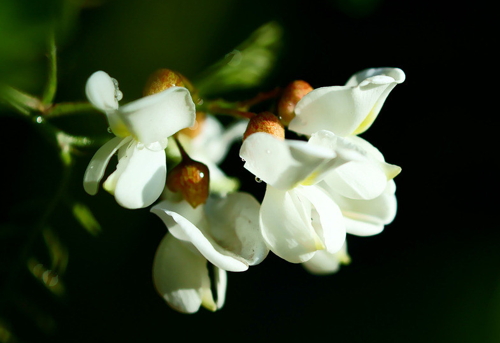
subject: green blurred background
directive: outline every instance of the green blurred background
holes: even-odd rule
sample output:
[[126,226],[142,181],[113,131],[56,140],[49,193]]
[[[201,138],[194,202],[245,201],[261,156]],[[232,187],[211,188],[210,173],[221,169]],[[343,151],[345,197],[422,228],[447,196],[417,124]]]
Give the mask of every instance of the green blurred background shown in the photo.
[[[448,3],[382,0],[255,1],[105,0],[80,1],[74,0],[1,0],[0,5],[0,81],[34,95],[42,94],[47,72],[46,39],[55,26],[58,45],[58,87],[55,102],[85,101],[84,84],[93,71],[103,70],[119,80],[125,103],[140,97],[146,78],[157,68],[175,69],[204,87],[205,95],[239,100],[301,78],[315,87],[342,84],[355,72],[368,67],[401,67],[408,78],[391,93],[376,122],[363,136],[380,149],[388,161],[404,168],[396,179],[399,210],[395,221],[376,237],[347,237],[352,263],[333,275],[318,277],[271,255],[263,263],[244,273],[230,273],[226,302],[222,310],[213,314],[203,309],[194,315],[179,314],[170,309],[156,293],[151,280],[151,266],[156,248],[167,229],[147,209],[131,211],[120,208],[109,194],[101,190],[94,198],[84,193],[81,178],[95,148],[83,149],[75,156],[67,190],[48,218],[44,217],[64,172],[56,151],[32,124],[4,105],[0,109],[0,127],[4,143],[2,165],[3,176],[0,243],[0,342],[160,342],[178,339],[238,341],[312,340],[350,342],[500,342],[500,235],[496,221],[497,162],[494,141],[495,93],[488,94],[496,68],[489,60],[495,36],[489,8],[477,2],[461,6]],[[255,83],[233,89],[206,77],[208,69],[234,50],[258,28],[273,21],[274,25],[258,56],[267,56],[256,71],[272,67],[271,72],[255,76]],[[101,115],[91,112],[50,122],[72,134],[105,135],[107,124]],[[261,199],[265,187],[242,168],[236,144],[222,166],[229,175],[241,178],[241,188]],[[81,226],[74,214],[86,205],[98,222]],[[57,281],[44,271],[58,269]]]

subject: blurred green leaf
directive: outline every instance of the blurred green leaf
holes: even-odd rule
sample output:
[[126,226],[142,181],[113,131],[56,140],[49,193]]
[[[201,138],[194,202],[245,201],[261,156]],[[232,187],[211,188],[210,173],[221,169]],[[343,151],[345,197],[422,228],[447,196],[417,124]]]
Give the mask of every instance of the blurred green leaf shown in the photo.
[[79,202],[72,203],[72,212],[74,216],[77,220],[88,232],[94,236],[97,236],[101,231],[101,227],[99,223],[94,216],[88,206],[84,204]]
[[259,28],[245,41],[228,54],[221,60],[210,67],[198,79],[194,79],[193,83],[202,97],[226,92],[236,90],[247,89],[262,84],[273,68],[276,63],[279,52],[282,46],[283,29],[277,22],[269,22]]

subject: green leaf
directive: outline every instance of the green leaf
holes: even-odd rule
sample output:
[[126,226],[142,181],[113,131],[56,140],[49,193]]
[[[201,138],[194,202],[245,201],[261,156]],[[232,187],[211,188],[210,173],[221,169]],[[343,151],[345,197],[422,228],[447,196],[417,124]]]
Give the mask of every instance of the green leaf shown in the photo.
[[229,91],[246,89],[258,86],[263,83],[272,70],[276,63],[279,50],[280,50],[283,33],[282,27],[277,22],[269,22],[258,29],[245,41],[228,54],[221,60],[210,67],[197,79],[192,82],[198,90],[201,97],[207,96],[211,96]]

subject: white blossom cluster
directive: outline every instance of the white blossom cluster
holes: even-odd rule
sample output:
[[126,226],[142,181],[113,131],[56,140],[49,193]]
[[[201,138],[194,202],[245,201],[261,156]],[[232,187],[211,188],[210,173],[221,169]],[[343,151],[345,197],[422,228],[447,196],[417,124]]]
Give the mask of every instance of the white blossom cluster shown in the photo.
[[346,235],[369,236],[378,234],[395,218],[397,207],[394,178],[401,171],[400,167],[386,162],[381,152],[359,135],[372,125],[391,90],[405,79],[403,71],[396,68],[372,68],[354,74],[344,86],[321,87],[308,92],[294,106],[294,117],[289,121],[287,130],[307,139],[284,139],[265,132],[255,132],[246,137],[241,144],[240,155],[246,169],[268,185],[261,204],[249,193],[230,190],[222,191],[228,179],[217,166],[224,158],[230,145],[242,137],[249,120],[245,120],[225,129],[215,117],[208,115],[196,137],[180,139],[192,158],[207,165],[210,172],[210,195],[204,204],[194,207],[187,201],[166,189],[167,171],[167,157],[165,150],[169,143],[169,138],[181,130],[195,125],[196,107],[187,88],[175,86],[119,107],[117,102],[122,98],[116,81],[102,71],[95,72],[87,81],[86,94],[93,106],[106,114],[112,133],[116,136],[98,150],[90,162],[84,177],[84,188],[90,194],[96,194],[107,165],[114,154],[118,155],[116,170],[104,181],[103,186],[122,207],[133,209],[148,207],[165,223],[168,233],[159,245],[153,265],[153,280],[158,292],[173,309],[186,313],[196,313],[201,306],[214,311],[224,306],[228,272],[240,272],[262,262],[270,251],[288,262],[301,264],[313,274],[326,274],[336,272],[341,264],[348,263]]

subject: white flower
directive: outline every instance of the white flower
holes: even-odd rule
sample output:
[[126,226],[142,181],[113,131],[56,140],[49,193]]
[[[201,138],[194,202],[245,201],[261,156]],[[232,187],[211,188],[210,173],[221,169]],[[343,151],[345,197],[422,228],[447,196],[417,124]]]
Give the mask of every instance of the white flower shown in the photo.
[[[239,192],[230,194],[225,197],[209,197],[206,204],[193,209],[186,201],[174,202],[165,200],[152,207],[151,211],[159,216],[168,228],[169,232],[162,241],[156,253],[153,269],[154,284],[158,292],[173,309],[185,313],[195,313],[201,305],[213,311],[221,308],[224,302],[226,286],[226,271],[239,272],[247,270],[249,266],[258,264],[267,256],[268,250],[262,238],[258,224],[259,202],[249,194]],[[217,295],[215,300],[212,293],[207,261],[214,266]]]
[[405,72],[396,68],[372,68],[357,73],[350,78],[345,86],[338,86],[318,88],[305,95],[298,103],[295,109],[296,116],[291,122],[289,128],[299,133],[308,135],[316,131],[325,129],[339,135],[365,153],[368,159],[352,161],[341,166],[324,178],[325,184],[324,190],[335,200],[342,212],[347,233],[363,236],[378,234],[394,219],[397,208],[394,178],[401,171],[400,167],[386,163],[381,152],[368,142],[357,135],[368,129],[377,116],[390,91],[398,84],[405,80]]
[[182,87],[172,87],[162,92],[139,99],[122,107],[118,107],[118,102],[121,98],[121,93],[118,89],[116,81],[103,71],[97,71],[87,80],[86,91],[87,97],[93,106],[107,115],[110,128],[116,137],[105,144],[98,150],[90,162],[84,176],[84,188],[86,192],[92,195],[96,194],[101,180],[111,157],[118,152],[119,161],[116,170],[108,177],[103,186],[107,191],[114,195],[117,202],[123,207],[133,209],[149,206],[158,198],[164,189],[166,176],[166,158],[164,150],[167,146],[168,138],[179,130],[193,125],[195,118],[195,106],[187,89]]
[[[325,134],[321,133],[315,134],[309,142],[278,139],[267,133],[254,133],[246,138],[241,147],[240,155],[245,161],[245,168],[267,183],[266,191],[260,211],[260,222],[262,234],[268,247],[277,255],[290,262],[300,263],[311,259],[317,251],[325,249],[330,253],[335,253],[343,246],[346,233],[340,208],[322,186],[322,180],[331,172],[348,161],[366,159],[365,155],[343,139],[330,133]],[[315,139],[319,135],[322,139]]]

